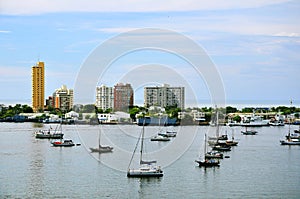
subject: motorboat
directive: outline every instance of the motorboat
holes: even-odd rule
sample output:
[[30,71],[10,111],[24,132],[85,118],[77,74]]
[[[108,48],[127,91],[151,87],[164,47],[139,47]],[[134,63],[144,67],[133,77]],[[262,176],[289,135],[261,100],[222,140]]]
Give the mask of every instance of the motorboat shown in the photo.
[[72,140],[62,140],[58,141],[53,141],[52,144],[54,147],[70,147],[75,146],[75,145]]
[[160,135],[157,135],[153,137],[149,140],[154,141],[170,141],[170,138]]

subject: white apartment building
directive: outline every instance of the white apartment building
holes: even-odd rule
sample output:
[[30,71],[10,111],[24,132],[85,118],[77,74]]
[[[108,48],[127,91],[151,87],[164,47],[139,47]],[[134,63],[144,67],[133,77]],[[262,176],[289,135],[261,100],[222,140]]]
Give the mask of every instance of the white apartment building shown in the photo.
[[164,84],[160,87],[157,86],[153,87],[145,87],[144,90],[144,105],[145,107],[156,106],[162,107],[164,108],[170,106],[176,106],[179,108],[184,109],[184,103],[185,99],[184,95],[185,95],[184,91],[184,87],[171,87],[167,84]]
[[104,111],[108,109],[114,109],[114,88],[112,87],[108,87],[104,85],[102,85],[96,88],[96,106]]
[[53,94],[53,107],[56,108],[60,109],[61,111],[66,112],[72,109],[73,105],[73,101],[74,95],[73,89],[68,89],[66,85],[62,85],[62,87],[58,89],[57,88]]

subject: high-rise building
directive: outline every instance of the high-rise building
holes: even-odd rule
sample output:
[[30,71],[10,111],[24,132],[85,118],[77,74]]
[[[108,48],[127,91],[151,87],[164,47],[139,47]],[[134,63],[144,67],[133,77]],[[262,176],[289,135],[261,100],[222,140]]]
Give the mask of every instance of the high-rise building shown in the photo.
[[58,108],[59,109],[63,112],[66,112],[71,110],[73,106],[73,99],[74,95],[73,93],[73,89],[68,89],[67,86],[63,85],[62,86],[62,87],[58,89],[57,88],[53,94],[53,100],[54,108]]
[[119,83],[114,86],[114,110],[117,111],[128,111],[130,106],[133,106],[134,96],[133,90],[130,84],[125,84]]
[[102,85],[96,88],[96,106],[104,111],[108,109],[114,109],[114,91],[113,87],[108,87],[104,85]]
[[37,65],[33,66],[32,67],[32,107],[34,111],[35,112],[36,112],[40,109],[44,109],[44,96],[45,88],[44,74],[45,76],[44,69],[44,62],[37,62]]
[[156,106],[162,107],[164,108],[170,106],[176,106],[179,108],[184,109],[184,99],[185,101],[184,94],[184,87],[171,87],[167,84],[164,84],[160,87],[157,86],[153,87],[145,87],[144,90],[144,105],[145,107]]

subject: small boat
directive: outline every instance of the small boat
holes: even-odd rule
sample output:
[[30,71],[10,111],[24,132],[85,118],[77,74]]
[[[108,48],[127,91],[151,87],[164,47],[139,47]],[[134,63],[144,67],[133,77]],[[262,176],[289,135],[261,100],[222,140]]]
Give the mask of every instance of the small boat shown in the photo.
[[[289,128],[288,133],[285,137],[287,138],[284,140],[280,140],[281,145],[300,145],[300,134],[295,131],[293,132],[296,132],[291,134],[290,126],[291,122],[289,117]],[[290,102],[291,104],[292,106],[292,101]]]
[[157,134],[164,137],[176,137],[177,132],[176,134],[176,132],[167,131],[165,132],[161,132]]
[[210,151],[206,153],[205,156],[206,159],[223,159],[223,154],[217,151]]
[[53,141],[52,144],[54,147],[70,147],[75,146],[75,145],[72,140],[63,140],[59,141]]
[[299,139],[300,137],[300,133],[288,133],[288,135],[286,135],[286,139]]
[[90,148],[90,149],[92,153],[96,152],[99,153],[103,153],[112,152],[113,151],[113,147],[109,146],[107,146],[99,145],[98,148]]
[[237,146],[238,145],[238,141],[235,141],[234,138],[234,134],[232,131],[232,136],[231,140],[226,140],[225,143],[227,146]]
[[245,131],[241,131],[242,134],[245,135],[255,135],[259,132],[252,130],[247,130],[247,126],[245,129]]
[[[129,164],[127,173],[127,177],[137,177],[141,178],[146,177],[146,178],[151,177],[161,177],[163,176],[163,172],[161,169],[161,167],[156,165],[157,161],[155,160],[151,161],[147,161],[143,160],[143,154],[144,136],[144,127],[145,123],[144,121],[141,135],[141,139],[140,139],[138,139],[138,142],[135,148],[131,159]],[[139,168],[135,169],[136,168],[130,168],[134,155],[135,152],[137,148],[138,144],[140,140],[141,140],[140,159],[139,164],[140,162]]]
[[220,161],[216,158],[206,157],[207,153],[207,142],[206,138],[207,136],[205,133],[204,146],[204,159],[202,160],[201,161],[200,156],[198,160],[194,160],[199,164],[199,167],[215,167],[220,165]]
[[244,135],[255,135],[259,132],[253,130],[249,130],[247,131],[242,131],[240,132]]
[[300,145],[300,139],[287,139],[285,140],[280,140],[281,145]]
[[98,139],[98,147],[96,148],[90,148],[91,152],[94,153],[106,153],[111,152],[113,151],[113,147],[107,145],[105,146],[101,145],[100,138],[101,140],[101,133],[102,133],[101,129],[102,125],[101,127],[102,122],[99,121],[98,115],[98,111],[96,105],[95,107],[95,112],[97,117],[98,125],[99,123]]
[[[40,130],[36,132],[35,133],[35,138],[42,139],[62,139],[64,135],[62,132],[61,128],[61,124],[58,128],[57,126],[55,130],[51,129],[53,128],[51,127],[47,130]],[[58,129],[59,127],[59,131]]]
[[233,140],[226,140],[226,142],[225,142],[227,146],[237,146],[238,144],[238,142]]
[[151,141],[170,141],[170,138],[160,135],[157,135],[153,137],[152,136]]
[[212,147],[213,150],[220,151],[231,151],[231,146],[223,145],[216,145]]

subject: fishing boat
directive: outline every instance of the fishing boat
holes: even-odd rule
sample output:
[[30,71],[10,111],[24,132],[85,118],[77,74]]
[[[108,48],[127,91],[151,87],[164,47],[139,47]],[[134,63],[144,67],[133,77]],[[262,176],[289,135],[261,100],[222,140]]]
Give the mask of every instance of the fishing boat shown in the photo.
[[72,140],[62,140],[58,141],[53,141],[52,144],[54,147],[70,147],[75,146],[75,145]]
[[36,132],[35,133],[35,138],[42,139],[62,139],[64,135],[61,130],[62,128],[61,124],[58,126],[53,130],[51,126],[50,127],[49,129],[45,130],[40,130]]
[[[144,124],[142,130],[142,131],[139,139],[135,148],[131,159],[129,164],[127,173],[127,177],[137,177],[141,178],[146,177],[161,177],[163,176],[163,172],[161,169],[161,167],[156,165],[157,161],[155,160],[151,161],[147,161],[143,160],[143,154],[144,136]],[[141,140],[140,155],[139,168],[130,168],[132,161],[138,145]]]
[[100,144],[102,143],[100,142],[101,138],[101,131],[102,133],[101,129],[102,127],[101,123],[102,124],[99,120],[98,115],[98,111],[96,106],[95,105],[95,110],[97,118],[98,124],[99,124],[98,139],[98,147],[94,148],[90,148],[91,152],[94,153],[106,153],[111,152],[113,151],[113,147],[106,145],[105,146]]
[[209,157],[209,158],[206,157],[207,151],[207,136],[205,133],[204,146],[204,157],[202,160],[199,156],[199,159],[194,161],[199,164],[199,167],[215,167],[220,165],[220,163],[218,159]]

